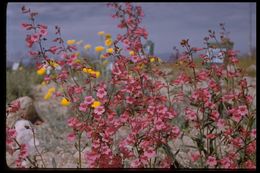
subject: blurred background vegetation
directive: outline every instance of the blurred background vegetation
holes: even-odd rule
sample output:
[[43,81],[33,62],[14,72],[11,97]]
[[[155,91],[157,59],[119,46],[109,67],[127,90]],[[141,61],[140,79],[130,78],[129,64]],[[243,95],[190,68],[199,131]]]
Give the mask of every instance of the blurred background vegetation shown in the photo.
[[7,69],[6,72],[6,104],[10,103],[11,101],[23,96],[28,96],[33,97],[32,88],[35,85],[40,84],[40,83],[43,79],[43,77],[38,75],[37,74],[34,68],[25,68],[24,66],[20,66],[17,70]]

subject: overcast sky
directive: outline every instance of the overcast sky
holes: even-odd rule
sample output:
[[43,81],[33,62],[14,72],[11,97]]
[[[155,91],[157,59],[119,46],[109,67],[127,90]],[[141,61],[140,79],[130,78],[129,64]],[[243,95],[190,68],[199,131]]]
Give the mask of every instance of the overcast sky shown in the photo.
[[[143,8],[145,15],[142,25],[147,28],[149,35],[149,39],[155,43],[155,53],[159,54],[172,52],[172,46],[178,46],[181,39],[189,38],[192,45],[197,46],[202,46],[203,39],[207,34],[208,29],[215,30],[218,34],[219,30],[219,23],[225,23],[227,30],[231,32],[229,36],[236,43],[234,48],[240,50],[242,54],[248,52],[249,48],[249,37],[250,29],[249,25],[250,11],[250,3],[139,3]],[[17,55],[25,55],[27,50],[24,40],[26,36],[26,32],[21,27],[21,22],[27,22],[27,17],[21,13],[20,6],[25,5],[34,11],[38,11],[39,15],[37,21],[48,25],[48,31],[53,34],[55,25],[61,26],[63,35],[65,40],[70,39],[82,40],[86,43],[90,43],[94,47],[101,43],[97,34],[98,31],[104,31],[111,34],[114,39],[121,31],[115,26],[119,23],[116,19],[112,19],[113,10],[105,5],[105,3],[9,3],[7,7],[7,56],[12,59]],[[252,45],[256,46],[256,3],[252,3]]]

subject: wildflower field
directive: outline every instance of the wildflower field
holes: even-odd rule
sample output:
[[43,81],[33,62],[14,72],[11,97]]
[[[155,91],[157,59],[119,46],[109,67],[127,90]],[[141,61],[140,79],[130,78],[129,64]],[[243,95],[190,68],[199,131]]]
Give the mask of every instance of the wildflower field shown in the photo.
[[[219,56],[224,58],[224,64],[212,63],[212,57],[207,54],[207,50],[212,48],[209,43],[213,41],[219,44],[229,39],[226,34],[224,24],[220,24],[220,35],[211,30],[204,39],[204,47],[191,46],[188,39],[180,40],[180,45],[183,50],[178,60],[170,64],[155,56],[147,54],[144,50],[144,43],[148,36],[148,32],[142,24],[144,12],[140,6],[129,3],[108,3],[106,8],[110,8],[114,13],[111,19],[118,21],[118,29],[122,30],[122,34],[114,36],[104,31],[97,31],[97,38],[102,37],[101,45],[92,45],[79,40],[63,40],[62,29],[58,26],[51,28],[37,20],[38,13],[32,9],[22,6],[21,11],[25,19],[21,24],[31,60],[35,62],[34,70],[22,69],[14,75],[12,71],[8,72],[7,81],[7,104],[6,119],[20,111],[21,105],[19,101],[11,101],[18,97],[29,96],[33,97],[34,105],[38,114],[44,121],[38,125],[23,118],[18,118],[12,126],[6,125],[6,159],[8,167],[15,168],[154,168],[191,169],[195,168],[214,169],[256,169],[256,79],[255,71],[250,71],[246,68],[255,63],[255,58],[250,61],[244,60],[240,61],[237,51],[232,49],[222,49]],[[96,53],[96,57],[90,57],[88,52],[92,48]],[[49,32],[55,32],[55,38],[49,37]],[[78,51],[83,48],[84,54]],[[194,54],[200,56],[195,59]],[[48,47],[47,42],[52,46]]]

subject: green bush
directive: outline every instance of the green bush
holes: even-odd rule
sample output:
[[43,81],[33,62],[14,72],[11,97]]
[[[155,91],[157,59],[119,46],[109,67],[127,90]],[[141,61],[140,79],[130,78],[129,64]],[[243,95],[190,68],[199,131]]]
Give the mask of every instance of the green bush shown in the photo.
[[28,96],[33,97],[32,92],[32,86],[36,84],[39,84],[42,80],[42,76],[38,76],[36,73],[35,69],[26,69],[22,67],[23,68],[19,68],[17,71],[7,70],[6,73],[6,102],[7,104],[11,102],[13,100],[23,96]]

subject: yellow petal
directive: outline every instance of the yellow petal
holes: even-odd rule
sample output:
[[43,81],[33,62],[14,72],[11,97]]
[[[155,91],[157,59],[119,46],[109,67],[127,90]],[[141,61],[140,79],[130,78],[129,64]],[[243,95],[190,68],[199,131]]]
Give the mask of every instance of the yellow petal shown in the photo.
[[104,31],[100,31],[101,32],[97,32],[99,33],[97,34],[101,36],[105,34]]
[[101,105],[102,104],[98,101],[94,101],[91,106],[93,108],[95,108]]
[[109,48],[105,51],[108,53],[113,53],[114,51],[114,49],[113,48]]
[[110,47],[112,44],[114,42],[110,39],[106,39],[105,41],[105,45],[108,47]]
[[45,74],[46,70],[46,69],[42,67],[42,69],[41,67],[38,71],[37,69],[37,74],[40,75],[41,75]]
[[67,40],[67,44],[70,45],[77,43],[76,42],[76,40]]
[[102,46],[97,46],[96,48],[95,46],[95,51],[98,52],[102,52],[105,48]]
[[150,59],[150,62],[154,62],[155,60],[154,56],[153,58]]
[[134,51],[130,51],[129,54],[131,56],[133,56],[135,54]]
[[63,106],[68,106],[70,103],[71,102],[67,99],[66,98],[62,98],[61,102],[59,103]]

